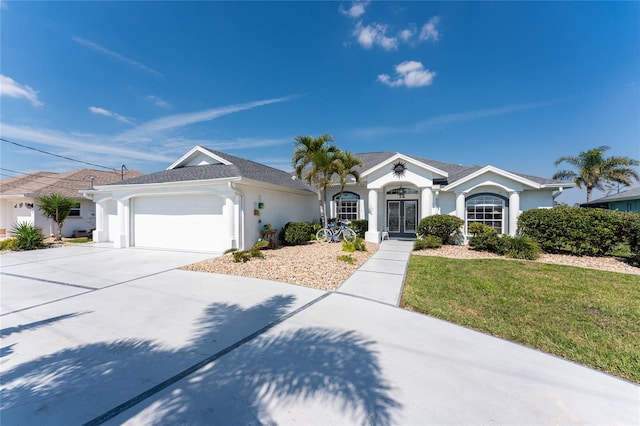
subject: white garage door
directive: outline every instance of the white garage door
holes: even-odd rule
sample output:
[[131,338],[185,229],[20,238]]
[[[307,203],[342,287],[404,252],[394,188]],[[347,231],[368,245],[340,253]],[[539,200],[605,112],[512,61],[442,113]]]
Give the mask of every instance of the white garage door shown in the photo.
[[143,197],[134,198],[132,202],[134,246],[139,247],[159,248],[204,251],[223,251],[229,247],[223,247],[223,218],[222,214],[223,198],[210,195],[190,195],[186,196]]

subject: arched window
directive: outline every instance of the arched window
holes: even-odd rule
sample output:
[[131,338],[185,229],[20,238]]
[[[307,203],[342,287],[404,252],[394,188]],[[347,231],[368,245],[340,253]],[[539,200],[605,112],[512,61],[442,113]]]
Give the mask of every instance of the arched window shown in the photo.
[[359,202],[360,198],[359,195],[352,192],[343,192],[341,197],[339,193],[333,196],[333,200],[336,205],[336,211],[338,219],[347,220],[357,220],[359,217]]
[[478,222],[487,225],[496,230],[499,234],[506,233],[505,225],[507,200],[501,196],[485,194],[477,194],[466,199],[466,226],[474,222]]

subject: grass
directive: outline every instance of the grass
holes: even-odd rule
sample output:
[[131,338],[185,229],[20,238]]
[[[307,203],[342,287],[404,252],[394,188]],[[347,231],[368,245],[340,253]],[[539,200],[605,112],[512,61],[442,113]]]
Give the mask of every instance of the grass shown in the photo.
[[88,238],[65,238],[64,241],[70,243],[87,243],[92,242],[92,239]]
[[640,384],[640,276],[565,266],[511,260],[489,259],[462,260],[413,255],[410,260],[401,305],[407,308],[513,341],[568,359],[635,382]]

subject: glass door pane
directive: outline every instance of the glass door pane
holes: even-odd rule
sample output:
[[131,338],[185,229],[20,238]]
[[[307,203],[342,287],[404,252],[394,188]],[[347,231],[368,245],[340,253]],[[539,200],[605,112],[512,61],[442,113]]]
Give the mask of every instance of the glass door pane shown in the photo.
[[404,232],[411,233],[416,232],[417,226],[417,201],[413,200],[404,201]]
[[400,201],[389,201],[388,204],[387,216],[388,218],[388,232],[400,232]]

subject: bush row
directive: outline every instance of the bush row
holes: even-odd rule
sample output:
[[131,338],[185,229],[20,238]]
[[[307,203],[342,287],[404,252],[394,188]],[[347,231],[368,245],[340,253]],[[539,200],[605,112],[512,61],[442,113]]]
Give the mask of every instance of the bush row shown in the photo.
[[626,241],[632,233],[632,226],[637,230],[640,215],[636,213],[625,213],[616,211],[600,209],[569,207],[559,207],[551,209],[536,209],[523,212],[518,218],[518,231],[520,235],[534,239],[544,251],[552,253],[569,253],[577,255],[587,255],[602,256],[608,253],[617,244]]
[[434,236],[439,237],[443,244],[457,244],[461,242],[462,238],[462,228],[464,221],[456,216],[444,214],[440,214],[436,215],[428,216],[420,220],[417,234],[423,238],[431,235]]
[[524,236],[512,237],[508,235],[498,235],[494,229],[486,225],[479,223],[471,223],[468,229],[469,233],[474,235],[469,240],[469,245],[476,250],[492,252],[512,258],[520,259],[535,260],[540,256],[541,250],[537,242],[531,238]]

